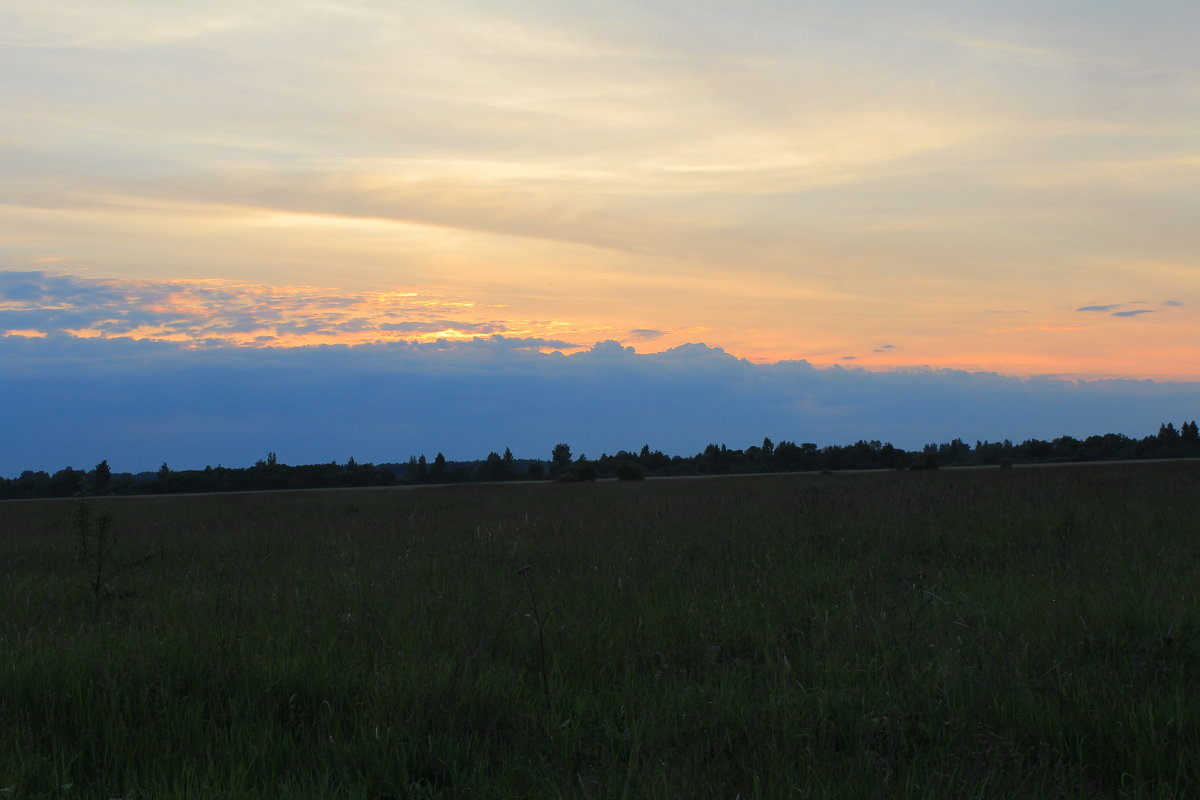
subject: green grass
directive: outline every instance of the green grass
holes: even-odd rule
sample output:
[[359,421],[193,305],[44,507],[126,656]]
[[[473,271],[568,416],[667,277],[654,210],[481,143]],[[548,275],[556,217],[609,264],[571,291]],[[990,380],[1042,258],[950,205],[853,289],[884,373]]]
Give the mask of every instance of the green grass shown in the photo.
[[[574,485],[522,485],[91,500],[112,516],[116,559],[163,555],[114,577],[97,604],[78,550],[77,500],[0,503],[0,797],[458,798],[1189,797],[1200,792],[1200,463],[1179,462],[1033,469],[782,476]],[[544,619],[547,693],[529,587]]]

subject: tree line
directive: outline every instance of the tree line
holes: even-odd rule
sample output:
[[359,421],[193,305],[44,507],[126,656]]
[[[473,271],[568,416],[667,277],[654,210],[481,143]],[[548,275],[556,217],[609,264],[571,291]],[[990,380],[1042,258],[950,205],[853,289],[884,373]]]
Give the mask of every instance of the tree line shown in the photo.
[[646,477],[876,469],[923,470],[951,467],[1200,457],[1200,430],[1194,420],[1177,427],[1172,423],[1162,423],[1157,433],[1139,439],[1112,433],[1079,439],[1067,435],[1048,441],[1031,438],[1020,443],[977,441],[973,445],[958,439],[909,451],[878,441],[859,440],[851,445],[818,447],[815,443],[773,442],[770,438],[744,449],[732,449],[723,444],[710,444],[694,456],[667,455],[646,445],[636,452],[623,450],[594,459],[573,455],[568,443],[555,444],[548,459],[516,459],[509,448],[475,461],[449,461],[439,452],[430,462],[423,453],[403,463],[358,464],[352,456],[344,463],[282,465],[273,451],[249,468],[206,467],[202,470],[172,470],[165,462],[156,472],[113,472],[106,459],[90,470],[67,467],[54,473],[26,470],[13,479],[0,478],[0,499],[270,490],[511,481],[587,481],[605,478],[636,480]]

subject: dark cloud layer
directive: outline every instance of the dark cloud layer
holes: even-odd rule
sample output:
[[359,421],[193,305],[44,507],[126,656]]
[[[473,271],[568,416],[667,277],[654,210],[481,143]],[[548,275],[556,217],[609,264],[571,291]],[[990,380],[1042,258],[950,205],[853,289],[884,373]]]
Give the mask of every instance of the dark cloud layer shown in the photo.
[[413,453],[471,459],[508,446],[519,456],[544,456],[560,440],[591,456],[648,443],[667,452],[693,453],[712,441],[743,447],[767,437],[831,444],[874,438],[913,448],[930,441],[1075,436],[1109,432],[1143,435],[1163,421],[1200,417],[1200,384],[1123,380],[1079,382],[1046,378],[1024,379],[952,370],[916,369],[876,372],[847,367],[817,368],[802,360],[760,366],[697,343],[646,356],[612,341],[573,355],[537,352],[546,341],[495,336],[466,342],[394,343],[345,347],[183,349],[170,343],[123,339],[107,340],[54,336],[38,339],[0,336],[0,417],[6,421],[0,473],[11,477],[26,468],[86,467],[106,458],[118,470],[154,469],[165,460],[176,468],[247,465],[273,450],[289,464],[337,460],[404,461]]

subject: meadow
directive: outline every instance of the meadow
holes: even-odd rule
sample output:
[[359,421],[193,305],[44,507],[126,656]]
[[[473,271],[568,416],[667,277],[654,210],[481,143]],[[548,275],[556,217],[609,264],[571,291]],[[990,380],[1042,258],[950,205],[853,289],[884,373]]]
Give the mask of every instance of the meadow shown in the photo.
[[1200,461],[1026,468],[786,475],[574,484],[527,484],[7,502],[0,510],[0,798],[782,798],[1193,797],[1200,793]]

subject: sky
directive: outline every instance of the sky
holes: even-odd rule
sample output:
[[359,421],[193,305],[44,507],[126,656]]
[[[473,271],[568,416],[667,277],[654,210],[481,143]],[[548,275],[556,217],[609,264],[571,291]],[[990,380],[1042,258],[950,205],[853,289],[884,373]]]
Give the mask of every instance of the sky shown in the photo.
[[251,463],[269,448],[286,461],[401,461],[418,452],[473,459],[509,445],[519,457],[545,456],[557,440],[595,451],[651,446],[692,453],[711,441],[742,447],[765,437],[833,444],[871,437],[913,447],[929,440],[1153,432],[1161,421],[1200,417],[1200,50],[1200,4],[1186,1],[826,2],[487,2],[7,0],[0,36],[0,270],[0,475],[109,460],[117,470]]

